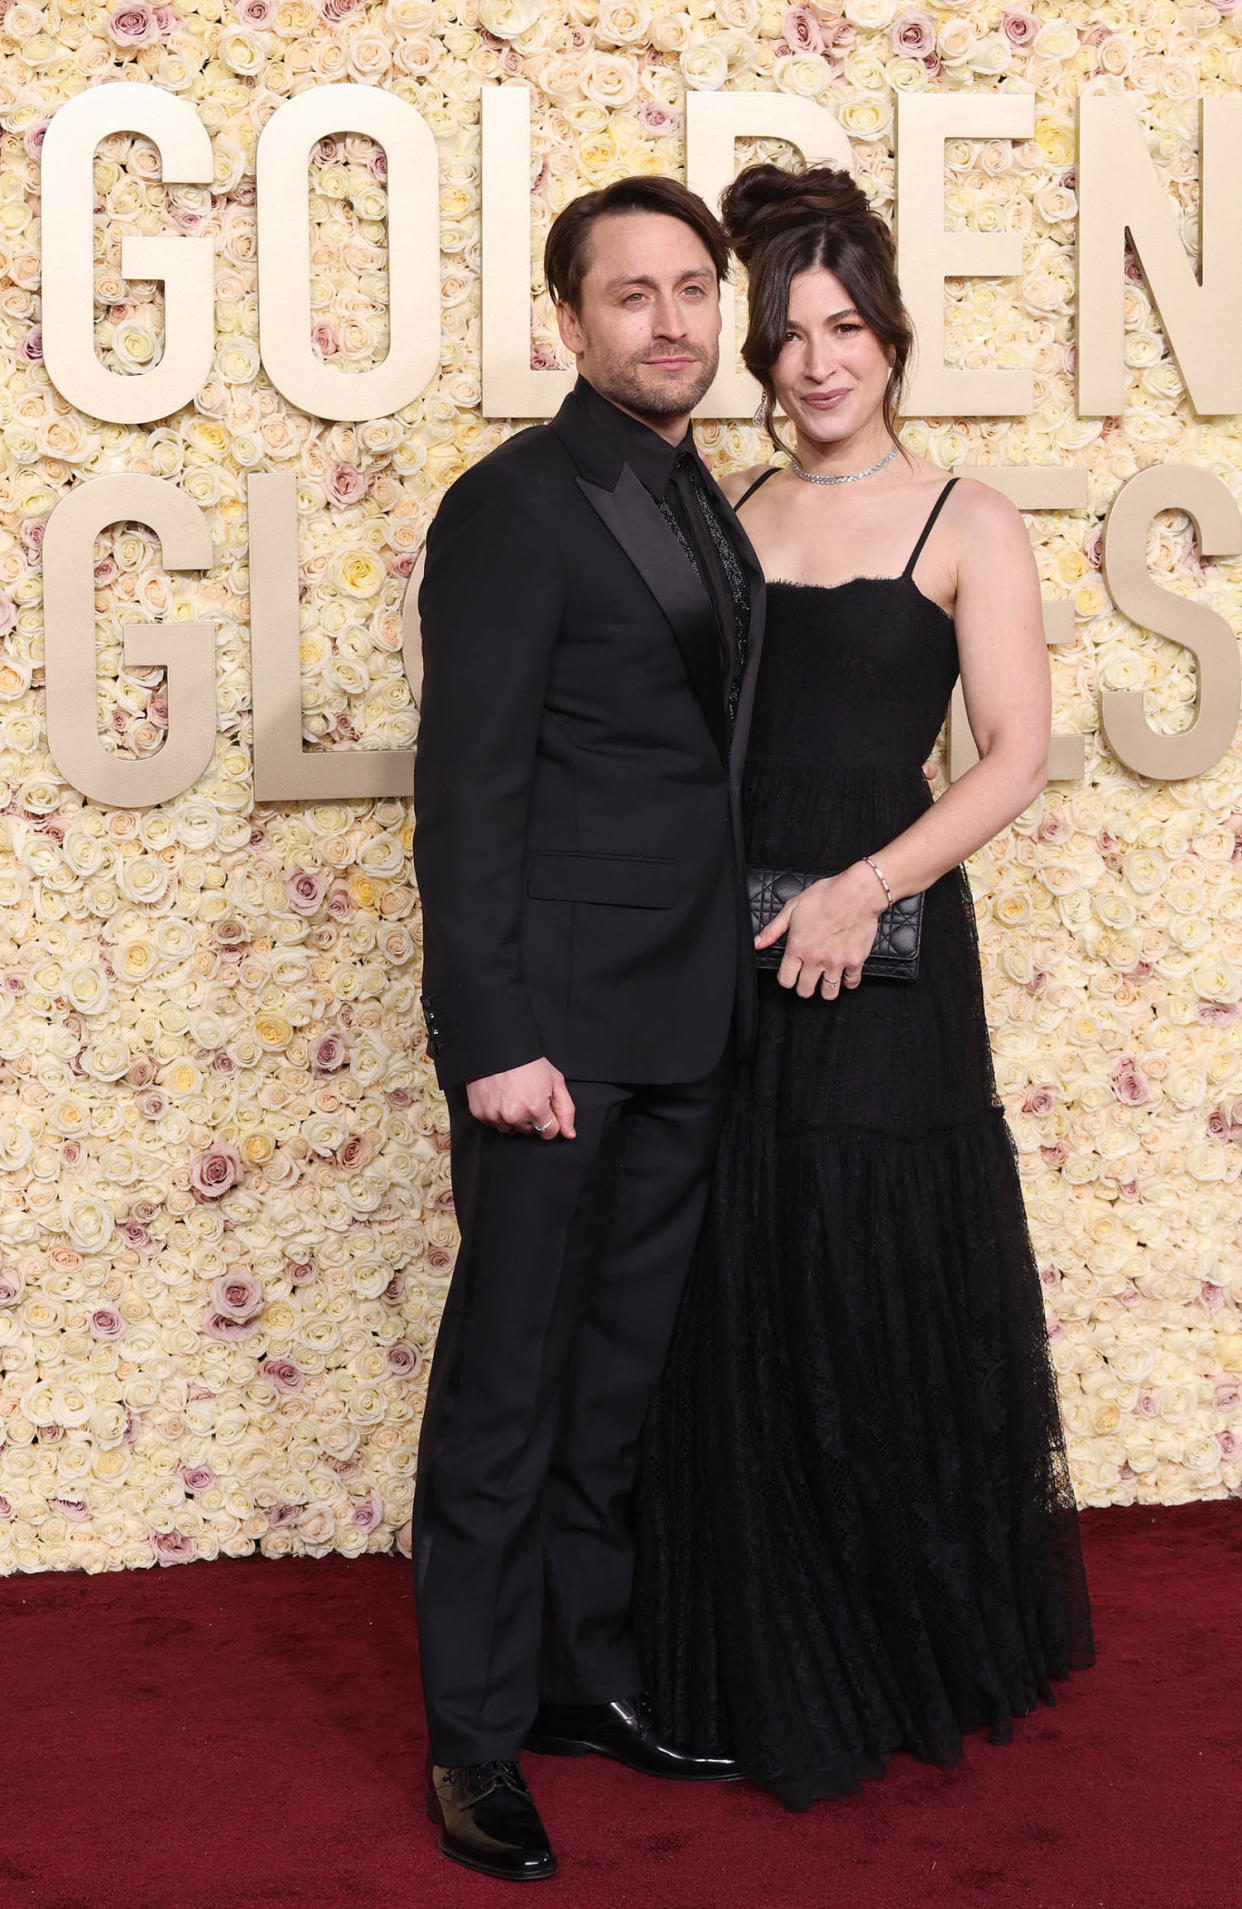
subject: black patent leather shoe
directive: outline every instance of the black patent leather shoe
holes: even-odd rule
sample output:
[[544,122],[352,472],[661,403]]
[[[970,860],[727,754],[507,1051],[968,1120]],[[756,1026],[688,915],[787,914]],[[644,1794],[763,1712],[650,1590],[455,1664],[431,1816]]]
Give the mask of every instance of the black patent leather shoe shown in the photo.
[[428,1817],[441,1828],[439,1852],[464,1866],[503,1880],[539,1879],[552,1876],[558,1867],[533,1800],[516,1761],[499,1760],[458,1767],[435,1765],[428,1759],[426,1803]]
[[536,1753],[579,1757],[590,1752],[610,1757],[641,1773],[680,1780],[728,1781],[740,1778],[745,1774],[730,1759],[689,1756],[660,1741],[643,1698],[615,1701],[608,1704],[541,1704],[526,1740],[526,1747]]

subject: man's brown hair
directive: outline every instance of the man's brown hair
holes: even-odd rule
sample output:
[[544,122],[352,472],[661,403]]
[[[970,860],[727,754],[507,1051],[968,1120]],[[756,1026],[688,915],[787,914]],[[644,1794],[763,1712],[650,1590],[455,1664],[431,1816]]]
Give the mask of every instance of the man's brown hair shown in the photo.
[[589,264],[590,234],[595,222],[602,217],[639,212],[657,213],[680,219],[698,235],[710,255],[718,286],[729,270],[729,249],[722,226],[701,197],[676,180],[654,175],[633,175],[574,199],[558,214],[549,231],[544,254],[545,283],[553,301],[578,311],[582,282]]

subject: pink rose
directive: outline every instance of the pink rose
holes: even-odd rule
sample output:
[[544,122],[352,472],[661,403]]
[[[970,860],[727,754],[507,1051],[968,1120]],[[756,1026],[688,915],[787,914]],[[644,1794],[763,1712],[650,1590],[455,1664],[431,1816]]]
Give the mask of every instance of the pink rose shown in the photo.
[[209,1491],[218,1481],[217,1475],[211,1466],[205,1464],[193,1467],[184,1465],[179,1467],[179,1474],[185,1491],[191,1495]]
[[279,1529],[296,1523],[301,1509],[298,1505],[287,1502],[281,1502],[267,1511],[270,1528]]
[[323,357],[333,357],[339,350],[339,343],[334,328],[326,322],[320,321],[312,327],[312,342]]
[[367,162],[368,168],[374,177],[381,183],[386,183],[388,176],[387,156],[382,147],[375,145]]
[[206,1336],[222,1343],[241,1343],[253,1338],[260,1329],[260,1320],[256,1318],[245,1321],[238,1321],[225,1314],[208,1312],[204,1316],[202,1329]]
[[29,364],[42,363],[42,325],[31,326],[19,339],[15,349],[15,355],[18,363]]
[[125,1321],[118,1309],[113,1306],[103,1306],[94,1310],[90,1317],[90,1330],[93,1337],[101,1341],[114,1341],[120,1338],[125,1330]]
[[1037,1116],[1046,1115],[1056,1103],[1056,1093],[1053,1087],[1046,1085],[1030,1088],[1022,1104],[1023,1112]]
[[220,1144],[193,1158],[190,1175],[191,1188],[200,1199],[218,1199],[237,1184],[241,1176],[240,1156],[232,1145]]
[[336,1152],[335,1157],[337,1164],[347,1171],[354,1171],[366,1166],[373,1155],[373,1143],[366,1134],[355,1133],[348,1135]]
[[169,1102],[165,1090],[159,1087],[152,1086],[139,1094],[136,1098],[135,1106],[144,1119],[154,1121],[160,1119],[167,1110]]
[[1201,1300],[1206,1310],[1212,1313],[1217,1313],[1224,1308],[1226,1301],[1226,1294],[1224,1288],[1214,1282],[1205,1280],[1201,1282],[1200,1291]]
[[1037,831],[1037,839],[1046,843],[1058,843],[1067,840],[1073,831],[1070,823],[1062,811],[1055,809],[1049,809],[1041,816]]
[[344,509],[358,503],[366,494],[370,486],[370,477],[343,460],[337,460],[331,465],[324,481],[325,495],[328,502],[333,508]]
[[1134,1056],[1122,1055],[1110,1066],[1110,1078],[1116,1098],[1124,1104],[1137,1106],[1149,1103],[1152,1097],[1150,1084],[1139,1068]]
[[11,598],[6,591],[0,589],[0,636],[6,635],[16,626],[17,616],[15,607]]
[[14,1304],[20,1299],[24,1286],[24,1277],[15,1267],[0,1267],[0,1307],[6,1307]]
[[1215,1408],[1219,1410],[1231,1410],[1237,1407],[1242,1400],[1242,1380],[1236,1375],[1227,1374],[1215,1381],[1213,1401]]
[[265,29],[270,26],[275,15],[275,8],[273,0],[234,0],[235,11],[243,24],[258,29]]
[[920,10],[901,15],[889,28],[890,48],[895,55],[922,59],[935,52],[936,26],[932,15]]
[[381,1295],[382,1302],[389,1305],[396,1305],[402,1302],[405,1290],[405,1277],[403,1273],[395,1273]]
[[289,1270],[290,1278],[297,1284],[305,1283],[314,1276],[315,1268],[312,1262],[298,1262],[290,1265]]
[[52,1496],[48,1504],[58,1510],[72,1523],[82,1523],[90,1518],[90,1506],[84,1501]]
[[148,1227],[143,1223],[129,1216],[118,1222],[116,1230],[126,1246],[139,1250],[149,1248],[152,1244],[152,1238]]
[[160,1564],[174,1565],[191,1562],[197,1554],[193,1538],[174,1530],[167,1533],[151,1533],[150,1538],[155,1554]]
[[348,1052],[344,1036],[335,1030],[328,1030],[316,1037],[311,1043],[310,1056],[312,1068],[318,1073],[331,1073],[337,1071],[346,1063]]
[[1024,48],[1032,44],[1039,31],[1039,22],[1030,14],[1016,9],[1006,8],[1001,15],[1001,29],[1014,47]]
[[1222,1456],[1233,1457],[1239,1450],[1239,1442],[1233,1433],[1226,1430],[1217,1433],[1217,1440]]
[[1237,1003],[1224,1003],[1202,1000],[1198,1004],[1197,1015],[1199,1022],[1206,1025],[1223,1026],[1232,1025],[1242,1011]]
[[330,917],[337,921],[347,919],[352,912],[353,905],[351,896],[347,885],[338,881],[332,884],[326,895],[326,908]]
[[29,157],[38,159],[49,122],[46,118],[32,121],[26,129],[22,138],[23,148]]
[[782,35],[795,53],[821,55],[824,51],[824,40],[819,21],[808,8],[796,5],[787,7],[782,17]]
[[364,1532],[369,1532],[375,1529],[381,1521],[383,1513],[383,1504],[379,1492],[373,1486],[365,1500],[360,1501],[354,1505],[351,1515],[353,1524]]
[[329,23],[334,23],[348,17],[361,4],[363,0],[320,0],[320,9],[323,19]]
[[1039,1150],[1044,1163],[1048,1167],[1053,1170],[1059,1169],[1064,1163],[1067,1156],[1067,1151],[1063,1142],[1058,1142],[1051,1145],[1041,1145]]
[[309,916],[317,910],[326,893],[330,878],[325,871],[311,871],[296,867],[285,879],[284,887],[291,908],[298,915]]
[[7,1521],[12,1520],[15,1516],[13,1508],[8,1498],[0,1495],[0,1519]]
[[421,1367],[423,1360],[422,1352],[403,1341],[388,1347],[387,1362],[390,1369],[396,1376],[405,1377],[417,1374]]
[[217,1312],[236,1322],[245,1322],[261,1311],[264,1302],[261,1285],[248,1268],[236,1264],[212,1281],[209,1291],[212,1302]]
[[109,15],[106,24],[108,36],[120,47],[137,47],[156,43],[161,35],[154,9],[144,0],[122,0]]
[[20,526],[19,536],[27,562],[32,565],[40,559],[46,527],[46,520],[33,518],[25,520]]
[[305,1381],[305,1375],[292,1360],[284,1358],[270,1358],[262,1362],[260,1370],[280,1392],[289,1395],[299,1392]]

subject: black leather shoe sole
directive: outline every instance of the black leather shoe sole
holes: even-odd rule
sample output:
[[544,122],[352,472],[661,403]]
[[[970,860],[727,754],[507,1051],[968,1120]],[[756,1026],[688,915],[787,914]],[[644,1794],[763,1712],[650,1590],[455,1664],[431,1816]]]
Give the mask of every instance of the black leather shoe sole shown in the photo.
[[682,1767],[671,1762],[665,1765],[629,1757],[619,1749],[588,1740],[530,1733],[525,1740],[525,1748],[536,1754],[571,1757],[582,1757],[588,1754],[597,1754],[619,1762],[641,1774],[654,1776],[669,1780],[708,1782],[723,1782],[743,1780],[745,1773],[735,1767],[723,1772]]
[[460,1865],[502,1881],[543,1880],[555,1874],[558,1866],[555,1856],[549,1851],[543,1860],[518,1867],[507,1866],[501,1862],[494,1862],[453,1844],[443,1824],[439,1808],[428,1799],[425,1806],[427,1816],[440,1831],[439,1850],[442,1855]]

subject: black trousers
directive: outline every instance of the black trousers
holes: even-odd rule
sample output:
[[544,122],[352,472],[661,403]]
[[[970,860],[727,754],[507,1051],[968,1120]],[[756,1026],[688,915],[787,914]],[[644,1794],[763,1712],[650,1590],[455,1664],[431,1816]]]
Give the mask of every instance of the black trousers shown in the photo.
[[463,1089],[448,1090],[454,1195],[462,1239],[437,1343],[421,1437],[413,1525],[413,1559],[423,1681],[432,1755],[438,1764],[459,1765],[518,1755],[539,1700],[596,1702],[633,1694],[639,1685],[629,1623],[633,1565],[629,1506],[642,1423],[662,1368],[705,1200],[733,1064],[726,1058],[706,1080],[689,1085],[650,1087],[570,1081],[578,1135],[573,1141],[495,1132],[472,1119]]

